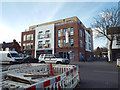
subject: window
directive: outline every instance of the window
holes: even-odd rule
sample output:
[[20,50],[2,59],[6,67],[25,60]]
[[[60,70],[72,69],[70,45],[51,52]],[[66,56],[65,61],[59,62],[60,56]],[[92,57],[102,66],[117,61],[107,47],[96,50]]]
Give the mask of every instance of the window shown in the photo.
[[80,42],[80,47],[83,47],[83,43],[81,39]]
[[63,22],[59,22],[54,25],[61,25],[62,23]]
[[43,41],[39,41],[38,44],[38,48],[42,48],[43,47],[42,42]]
[[44,35],[45,38],[49,38],[50,34],[50,30],[47,30],[45,33],[45,37]]
[[33,34],[31,34],[31,40],[33,40]]
[[63,45],[64,47],[66,42],[64,38],[63,40]]
[[120,45],[120,36],[117,36],[117,45]]
[[44,32],[43,31],[39,31],[40,34]]
[[30,43],[27,43],[27,49],[30,49]]
[[74,29],[73,28],[74,27],[70,28],[70,35],[74,35]]
[[26,35],[23,36],[23,41],[26,41]]
[[27,40],[30,40],[30,35],[31,34],[27,35]]
[[58,40],[58,47],[61,47],[61,42],[62,41]]
[[72,20],[70,20],[66,21],[67,24],[72,22],[70,21]]
[[50,30],[46,30],[46,32],[50,32]]
[[23,44],[23,51],[25,48],[25,44]]
[[33,43],[31,43],[31,50],[33,47]]
[[50,40],[46,40],[44,46],[45,48],[49,48],[50,46]]
[[63,36],[65,36],[66,30],[64,27],[63,32]]
[[46,44],[50,44],[50,40],[46,40],[45,43]]
[[58,33],[58,37],[62,36],[61,35],[61,30],[59,28]]
[[81,38],[82,36],[82,30],[81,29],[79,30],[80,36]]
[[32,28],[33,31],[35,28]]
[[71,46],[74,46],[74,40],[75,39],[71,38]]
[[64,44],[66,42],[64,38],[63,41]]

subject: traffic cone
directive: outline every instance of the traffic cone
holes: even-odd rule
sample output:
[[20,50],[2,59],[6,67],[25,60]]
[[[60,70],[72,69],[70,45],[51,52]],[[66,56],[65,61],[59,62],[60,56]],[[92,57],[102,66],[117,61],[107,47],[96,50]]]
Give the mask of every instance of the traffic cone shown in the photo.
[[52,63],[50,63],[50,75],[54,76],[53,67],[52,68]]

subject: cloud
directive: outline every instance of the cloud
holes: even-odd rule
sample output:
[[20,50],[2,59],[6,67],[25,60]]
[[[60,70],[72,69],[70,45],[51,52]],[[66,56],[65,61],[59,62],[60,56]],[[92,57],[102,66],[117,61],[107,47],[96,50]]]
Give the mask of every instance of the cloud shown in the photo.
[[0,26],[0,31],[1,29],[0,36],[0,43],[3,43],[3,41],[8,42],[12,42],[14,40],[12,39],[16,39],[18,42],[22,39],[20,39],[21,37],[20,33],[17,31],[15,31],[5,26],[1,25]]

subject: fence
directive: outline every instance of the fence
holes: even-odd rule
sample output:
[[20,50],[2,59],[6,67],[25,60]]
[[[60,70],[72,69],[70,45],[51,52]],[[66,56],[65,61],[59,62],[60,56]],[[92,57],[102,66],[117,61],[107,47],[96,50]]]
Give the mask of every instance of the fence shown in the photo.
[[[54,64],[53,67],[53,71],[55,76],[52,76],[44,78],[38,79],[37,82],[29,84],[25,84],[11,81],[4,81],[2,82],[3,86],[3,87],[19,89],[24,89],[28,90],[30,89],[34,90],[39,89],[47,89],[49,90],[50,88],[52,89],[56,88],[60,89],[65,88],[74,88],[78,83],[79,81],[80,83],[81,77],[80,79],[79,67],[74,65],[59,65]],[[48,75],[50,71],[50,67],[49,64],[42,64],[40,65],[33,66],[31,65],[25,65],[25,67],[17,66],[16,67],[18,69],[14,69],[16,68],[14,67],[9,68],[9,70],[8,71],[3,73],[4,77],[6,74],[6,73],[10,75],[11,74],[15,74],[13,75],[17,74],[15,75],[22,73],[31,73],[36,75],[37,74],[43,75],[47,73]],[[35,80],[31,81],[31,82],[35,82],[33,81]],[[28,78],[23,78],[26,79]]]

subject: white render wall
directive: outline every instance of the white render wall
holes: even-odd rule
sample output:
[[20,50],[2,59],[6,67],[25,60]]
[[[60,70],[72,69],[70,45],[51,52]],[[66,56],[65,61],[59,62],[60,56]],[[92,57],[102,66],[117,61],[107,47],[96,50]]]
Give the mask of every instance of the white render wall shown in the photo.
[[[91,46],[91,50],[92,49],[92,44],[91,44],[92,40],[91,40],[91,36],[85,29],[85,45],[86,43],[85,47],[85,51],[87,51],[91,52],[91,51],[89,48],[89,43]],[[89,38],[90,40],[91,42],[89,42]]]
[[[52,50],[52,54],[54,54],[54,24],[48,24],[50,25],[46,25],[40,26],[35,28],[35,57],[36,55],[36,51],[39,50]],[[44,45],[46,40],[50,40],[50,48],[46,48],[38,49],[38,42],[41,41],[42,41],[42,45],[43,43]],[[50,37],[48,38],[38,39],[38,35],[40,31],[44,31],[43,32],[44,35],[47,30],[50,30]]]
[[[113,49],[120,49],[120,45],[116,45],[117,43],[116,36],[115,36],[113,41],[112,48]],[[109,50],[110,41],[108,40],[107,40],[107,45]],[[119,34],[119,36],[120,36],[120,35]]]

